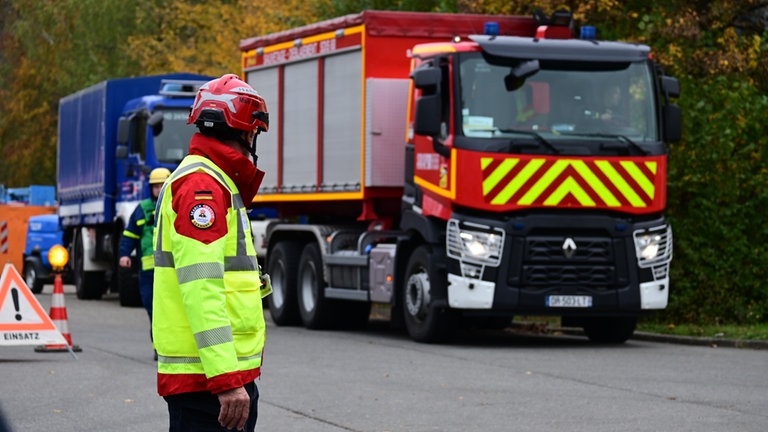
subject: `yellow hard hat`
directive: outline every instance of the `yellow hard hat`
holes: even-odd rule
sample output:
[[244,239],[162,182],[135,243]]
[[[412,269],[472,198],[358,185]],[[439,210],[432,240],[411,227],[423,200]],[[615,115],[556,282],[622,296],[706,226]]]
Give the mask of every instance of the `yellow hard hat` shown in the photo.
[[156,168],[150,172],[149,179],[149,185],[158,184],[162,184],[169,177],[171,173],[169,169],[161,167],[160,168]]

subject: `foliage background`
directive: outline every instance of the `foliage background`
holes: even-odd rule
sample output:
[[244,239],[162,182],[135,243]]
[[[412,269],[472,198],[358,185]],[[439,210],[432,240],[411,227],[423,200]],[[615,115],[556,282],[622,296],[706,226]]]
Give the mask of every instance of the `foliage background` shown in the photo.
[[644,43],[652,46],[656,60],[680,80],[683,92],[679,102],[684,111],[684,140],[670,147],[668,202],[675,238],[670,307],[654,319],[666,323],[753,324],[765,322],[768,315],[768,228],[765,217],[768,206],[768,178],[765,121],[768,111],[768,45],[768,0],[627,0],[539,1],[467,0],[284,0],[277,2],[238,0],[132,0],[0,0],[0,182],[12,188],[33,184],[55,184],[57,110],[59,98],[108,78],[182,71],[213,75],[240,71],[239,40],[366,9],[407,10],[530,15],[534,6],[549,13],[565,5],[579,22],[598,26],[598,38]]

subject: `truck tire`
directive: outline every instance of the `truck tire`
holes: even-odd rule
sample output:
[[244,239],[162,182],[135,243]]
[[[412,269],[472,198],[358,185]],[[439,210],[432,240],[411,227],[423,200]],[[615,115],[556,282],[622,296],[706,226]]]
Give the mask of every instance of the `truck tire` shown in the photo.
[[446,275],[440,275],[432,261],[434,258],[432,248],[423,244],[414,250],[407,264],[404,279],[402,301],[405,326],[410,336],[414,341],[428,343],[445,342],[453,336],[458,326],[458,318],[455,312],[449,309],[436,307],[432,301],[431,293],[437,290],[447,283]]
[[300,257],[298,269],[298,296],[299,312],[305,327],[311,329],[321,329],[330,327],[334,318],[334,306],[333,302],[325,298],[324,291],[325,286],[323,265],[318,245],[314,242],[306,245]]
[[591,342],[601,344],[622,344],[632,336],[636,328],[637,318],[633,317],[606,317],[604,318],[588,318],[584,321],[583,330]]
[[28,257],[24,264],[23,270],[25,282],[32,293],[37,294],[41,293],[43,291],[44,283],[39,277],[43,274],[42,265],[38,259]]
[[104,272],[84,272],[84,259],[85,261],[82,233],[78,230],[75,235],[74,243],[73,264],[73,277],[76,290],[76,294],[77,298],[82,300],[101,299],[104,291],[105,282],[104,277]]
[[269,251],[267,259],[267,272],[270,277],[273,291],[267,298],[268,308],[274,323],[279,326],[292,326],[301,324],[301,318],[299,314],[297,297],[298,293],[297,283],[298,263],[301,251],[301,243],[286,241],[281,241],[275,245],[273,249]]
[[117,281],[119,293],[119,302],[122,307],[142,307],[143,305],[140,292],[138,272],[138,268],[136,264],[136,260],[132,258],[132,268],[126,268],[117,266]]

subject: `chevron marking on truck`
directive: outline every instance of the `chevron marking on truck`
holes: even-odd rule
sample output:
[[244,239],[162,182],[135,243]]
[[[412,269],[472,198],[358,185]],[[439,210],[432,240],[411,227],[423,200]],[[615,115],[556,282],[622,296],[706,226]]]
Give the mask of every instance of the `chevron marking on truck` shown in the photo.
[[563,159],[558,160],[539,158],[525,160],[517,158],[495,158],[483,157],[481,161],[483,182],[482,187],[485,202],[492,205],[503,205],[511,203],[519,206],[572,207],[625,207],[645,208],[652,204],[655,194],[655,181],[658,165],[656,161],[639,161],[623,160],[617,161],[599,160]]

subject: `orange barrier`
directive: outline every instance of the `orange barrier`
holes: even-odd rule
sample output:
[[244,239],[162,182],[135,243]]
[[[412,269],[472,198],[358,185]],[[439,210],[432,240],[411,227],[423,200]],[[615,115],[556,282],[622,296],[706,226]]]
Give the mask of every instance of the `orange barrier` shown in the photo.
[[56,214],[56,206],[31,206],[15,204],[0,204],[0,228],[5,221],[4,231],[0,233],[0,238],[4,232],[8,235],[5,237],[6,247],[0,248],[0,266],[8,262],[14,265],[14,266],[20,274],[23,270],[23,253],[24,251],[29,217],[34,215],[47,214]]
[[64,344],[49,344],[35,347],[35,352],[58,352],[71,350],[78,353],[82,350],[78,345],[73,345],[71,335],[68,328],[68,320],[64,296],[63,283],[61,275],[57,274],[54,280],[54,286],[53,293],[49,315],[52,321],[66,340],[69,348]]

